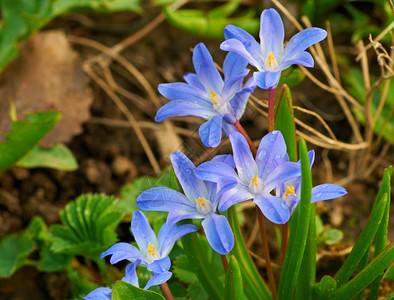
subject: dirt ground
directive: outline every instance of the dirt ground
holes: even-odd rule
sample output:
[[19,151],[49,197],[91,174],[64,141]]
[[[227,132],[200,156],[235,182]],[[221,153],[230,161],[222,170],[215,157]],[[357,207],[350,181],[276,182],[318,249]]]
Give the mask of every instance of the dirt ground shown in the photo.
[[[41,168],[37,169],[27,169],[16,167],[0,174],[0,237],[23,230],[35,214],[41,216],[48,225],[59,222],[58,211],[78,195],[89,192],[104,193],[117,196],[122,186],[138,177],[155,173],[137,137],[119,108],[98,84],[90,80],[88,86],[93,96],[90,112],[91,116],[83,125],[83,132],[71,138],[67,144],[79,162],[79,170],[68,172]],[[137,68],[155,90],[159,83],[181,81],[184,74],[194,71],[191,61],[191,50],[198,42],[204,42],[219,65],[226,54],[218,48],[221,41],[190,35],[163,22],[151,32],[122,51],[122,55]],[[363,228],[370,213],[383,173],[383,166],[379,166],[367,179],[349,182],[345,186],[349,193],[344,197],[318,204],[317,209],[325,226],[342,229],[345,237],[339,244],[332,246],[323,246],[325,253],[336,253],[349,248]],[[44,30],[62,29],[68,36],[83,37],[110,46],[121,41],[149,23],[160,11],[152,10],[142,15],[123,13],[108,15],[72,15],[52,21]],[[64,273],[41,273],[30,267],[24,267],[8,279],[0,279],[0,295],[6,295],[1,299],[68,299],[70,290]],[[292,91],[295,104],[324,113],[331,128],[340,140],[349,142],[351,131],[340,107],[332,95],[323,91],[306,79]],[[200,121],[193,118],[173,118],[173,125],[187,129],[191,136],[179,135],[182,145],[171,145],[171,139],[166,142],[159,139],[157,130],[150,125],[142,129],[143,134],[150,145],[162,169],[168,165],[168,160],[163,153],[180,149],[194,149],[194,161],[213,155],[206,152],[199,142],[195,134]],[[156,109],[149,101],[149,97],[138,82],[118,63],[112,63],[115,82],[133,94],[134,101],[122,97],[123,102],[137,121],[152,124]],[[326,151],[309,143],[310,148],[316,150],[316,160],[313,171],[315,185],[325,182],[338,182],[346,177],[349,166],[349,153],[345,151]],[[241,122],[252,139],[259,140],[267,131],[267,120],[262,114],[247,112]],[[324,273],[333,274],[344,260],[344,255],[325,255],[318,261],[320,276]],[[251,236],[254,226],[253,217],[245,218],[244,230],[247,241],[251,237],[252,249],[259,256],[261,251],[259,238]],[[72,42],[71,46],[78,54],[82,62],[101,52],[80,43]],[[319,129],[320,125],[312,118],[305,117],[304,122]],[[230,146],[224,142],[220,148],[219,153],[230,152]],[[332,178],[328,178],[326,158],[331,162]],[[254,211],[246,206],[244,214],[253,216]],[[384,161],[393,163],[393,155],[389,153]],[[265,92],[258,92],[257,97],[265,99]],[[389,233],[389,240],[394,240],[394,233],[392,229]],[[346,42],[346,37],[341,37],[340,41]],[[393,228],[393,217],[389,228]],[[316,75],[322,76],[317,68]],[[344,47],[353,47],[347,43]],[[389,282],[384,287],[389,289]],[[274,234],[271,238],[274,244]]]

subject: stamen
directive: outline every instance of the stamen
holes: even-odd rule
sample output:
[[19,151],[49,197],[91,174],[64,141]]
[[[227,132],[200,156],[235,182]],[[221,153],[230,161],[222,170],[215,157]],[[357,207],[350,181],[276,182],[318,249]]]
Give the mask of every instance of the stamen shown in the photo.
[[220,98],[214,91],[210,90],[209,91],[210,95],[210,99],[213,104],[216,105],[222,100]]
[[149,243],[148,246],[147,253],[151,255],[151,256],[155,256],[155,255],[157,251],[156,252],[156,247],[151,243]]
[[267,61],[267,63],[266,63],[268,67],[272,67],[274,65],[276,60],[273,52],[271,51],[268,56]]
[[207,203],[206,199],[202,197],[199,197],[196,201],[197,204],[203,207],[205,207]]
[[294,186],[287,186],[287,189],[285,195],[285,199],[286,199],[291,195],[295,195],[295,193]]
[[252,177],[251,181],[257,188],[258,184],[258,177],[256,174],[254,177]]

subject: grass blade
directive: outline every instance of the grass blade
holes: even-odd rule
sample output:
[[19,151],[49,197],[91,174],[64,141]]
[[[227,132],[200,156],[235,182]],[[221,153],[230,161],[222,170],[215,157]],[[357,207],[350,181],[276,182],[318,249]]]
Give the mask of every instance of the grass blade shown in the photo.
[[242,276],[240,268],[238,263],[235,257],[231,255],[231,257],[228,270],[226,276],[225,300],[231,300],[245,299]]

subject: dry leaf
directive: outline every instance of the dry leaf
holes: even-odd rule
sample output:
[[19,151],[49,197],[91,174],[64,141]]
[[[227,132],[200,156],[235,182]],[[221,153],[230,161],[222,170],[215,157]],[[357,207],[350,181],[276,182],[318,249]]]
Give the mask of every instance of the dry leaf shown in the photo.
[[21,47],[20,56],[8,66],[6,70],[0,75],[0,132],[4,133],[10,131],[11,122],[9,116],[9,105],[7,99],[13,100],[19,119],[24,119],[24,113],[39,111],[57,110],[62,111],[63,116],[54,128],[40,143],[43,147],[48,147],[58,142],[69,142],[73,136],[82,133],[82,123],[91,118],[89,109],[93,99],[90,90],[87,85],[88,80],[82,69],[81,62],[76,52],[71,48],[64,32],[60,31],[47,31],[38,33]]

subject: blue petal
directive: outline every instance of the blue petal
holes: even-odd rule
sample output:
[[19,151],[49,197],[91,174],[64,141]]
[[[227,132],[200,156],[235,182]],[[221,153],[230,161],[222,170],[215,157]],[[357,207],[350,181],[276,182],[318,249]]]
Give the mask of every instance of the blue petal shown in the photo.
[[211,55],[206,47],[203,43],[199,43],[199,44],[195,46],[193,53],[193,63],[196,73],[201,84],[207,89],[215,92],[220,95],[223,87],[223,80],[219,72],[216,68],[213,60]]
[[306,67],[312,67],[314,66],[314,62],[313,58],[308,52],[304,51],[297,54],[291,59],[287,59],[281,62],[279,66],[278,65],[278,69],[283,70],[287,68],[288,66],[296,64],[302,65]]
[[217,147],[219,144],[221,140],[222,132],[222,122],[223,116],[219,114],[217,114],[208,121],[202,124],[199,129],[199,134],[203,144],[208,147]]
[[181,152],[177,151],[177,152],[171,154],[170,157],[174,171],[187,198],[193,202],[194,201],[201,197],[207,198],[208,194],[207,190],[202,180],[196,177],[194,173],[196,168],[192,162]]
[[225,81],[245,71],[245,69],[248,64],[248,60],[247,60],[243,57],[233,52],[229,52],[226,57],[223,64],[223,69],[225,77]]
[[283,224],[287,223],[290,217],[290,212],[288,207],[285,201],[281,198],[277,197],[268,194],[266,195],[258,195],[254,198],[253,202],[258,206],[266,218],[272,222],[276,224]]
[[[249,53],[251,58],[256,62],[256,66],[263,66],[263,61],[259,43],[255,39],[254,37],[244,30],[240,28],[233,25],[227,25],[224,30],[225,39],[228,40],[232,39],[239,40],[244,46],[245,50]],[[253,65],[254,65],[248,58],[244,57],[246,59]],[[238,52],[233,50],[226,50],[229,51]],[[224,51],[225,49],[220,48]]]
[[223,162],[217,161],[209,161],[203,163],[196,168],[195,174],[201,179],[205,181],[216,182],[216,183],[220,181],[223,177],[231,177],[235,179],[236,180],[238,176],[237,175],[233,167]]
[[[205,87],[201,84],[196,74],[194,73],[189,73],[183,76],[183,77],[186,82],[190,85],[195,87],[203,91],[205,91]],[[210,99],[206,99],[204,100],[208,100]]]
[[263,72],[255,72],[253,75],[255,81],[257,85],[258,86],[262,89],[271,89],[276,88],[277,85],[279,81],[281,72],[275,72],[265,71]]
[[[254,55],[247,50],[248,44],[247,45],[243,44],[240,40],[233,38],[225,41],[221,43],[220,48],[221,49],[225,51],[233,52],[239,55],[245,59],[252,65],[261,70],[263,69],[263,65],[261,57],[256,54],[257,55]],[[258,45],[256,41],[254,39],[254,42]],[[249,44],[249,48],[251,47]]]
[[268,193],[272,191],[273,189],[278,187],[287,181],[294,178],[301,176],[301,169],[299,164],[298,163],[288,162],[284,162],[279,165],[279,166],[275,168],[271,174],[267,177],[265,182],[264,183],[264,193]]
[[189,224],[182,225],[178,226],[174,225],[169,225],[166,223],[162,225],[158,234],[158,240],[160,248],[160,255],[163,256],[167,256],[170,252],[175,242],[183,236],[189,233],[197,231],[197,227],[193,225]]
[[343,196],[343,195],[347,194],[347,191],[343,187],[332,184],[322,184],[312,188],[312,203],[323,200],[327,200],[332,199]]
[[[192,85],[187,84],[182,82],[171,83],[161,84],[157,87],[160,94],[169,99],[173,101],[177,100],[181,100],[198,104],[209,107],[213,105],[212,104],[205,89],[200,89]],[[185,78],[190,79],[190,76]]]
[[155,274],[148,282],[144,288],[146,290],[150,288],[152,286],[161,284],[167,281],[171,278],[172,274],[172,273],[168,271],[157,274]]
[[235,95],[230,101],[230,105],[232,106],[234,112],[237,119],[240,120],[244,113],[246,108],[247,103],[249,99],[251,93],[255,90],[256,86],[253,76],[252,78],[251,76],[244,86],[243,90],[242,90]]
[[166,119],[170,117],[177,116],[193,116],[200,117],[204,119],[209,119],[218,113],[211,107],[206,107],[196,103],[189,102],[182,100],[175,100],[166,104],[159,109],[155,117],[155,122],[161,122]]
[[137,266],[142,262],[140,260],[136,260],[135,262],[130,264],[126,266],[125,275],[122,279],[122,281],[124,281],[133,285],[137,287],[139,287],[138,278],[136,271]]
[[217,155],[210,161],[216,162],[220,162],[224,163],[228,165],[234,169],[235,167],[234,159],[233,158],[231,154],[225,154],[221,155]]
[[191,201],[183,194],[177,191],[164,187],[156,187],[150,189],[143,192],[137,197],[136,204],[140,209],[150,211],[169,211],[175,207],[184,207],[195,208],[195,203],[191,203]]
[[231,134],[229,138],[231,142],[233,151],[233,156],[239,178],[246,184],[248,184],[253,176],[258,175],[258,169],[248,144],[245,138],[239,132],[235,132]]
[[273,52],[274,56],[277,57],[281,56],[283,52],[284,32],[284,28],[283,23],[279,14],[275,9],[271,8],[272,9],[266,9],[262,12],[260,20],[260,34],[259,32],[261,49],[263,53],[263,57],[266,58],[270,52]]
[[233,205],[247,200],[252,199],[256,196],[255,195],[251,193],[247,187],[243,185],[239,185],[223,193],[222,197],[221,197],[218,209],[221,212],[226,210]]
[[132,216],[131,226],[131,230],[133,234],[134,238],[138,245],[140,249],[141,253],[145,254],[147,251],[149,243],[153,244],[157,249],[159,246],[156,236],[147,219],[145,215],[140,211],[135,211]]
[[128,243],[121,242],[115,244],[101,254],[101,258],[106,257],[104,256],[112,255],[112,256],[109,263],[114,264],[122,260],[127,260],[131,261],[140,260],[144,262],[146,261],[146,259],[137,248],[132,245]]
[[228,254],[232,249],[234,245],[234,236],[230,226],[226,217],[218,214],[212,213],[207,215],[205,219],[201,222],[204,229],[207,239],[212,248],[219,254],[224,255]]
[[223,127],[222,129],[224,133],[227,137],[233,132],[237,131],[233,125],[226,122],[223,122]]
[[97,288],[84,297],[85,300],[111,300],[112,290],[112,289],[105,287],[101,287]]
[[313,28],[308,28],[303,30],[292,37],[286,47],[283,56],[283,60],[293,59],[298,53],[302,52],[312,45],[321,41],[327,36],[327,32],[320,28],[311,27]]
[[314,164],[315,156],[315,152],[314,150],[310,150],[309,152],[308,150],[308,155],[310,164],[310,168],[312,168],[313,162]]
[[295,209],[297,205],[300,200],[296,195],[289,195],[286,200],[286,202],[288,206],[290,211],[290,215],[292,215],[293,214]]
[[147,269],[152,272],[157,273],[161,273],[167,271],[168,271],[171,266],[171,262],[169,257],[167,256],[164,257],[149,264],[148,263]]
[[190,209],[179,208],[175,208],[169,212],[167,217],[167,221],[166,222],[171,225],[172,225],[182,220],[191,219],[203,219],[204,217],[203,213],[198,212],[196,208],[194,210]]
[[[224,101],[228,101],[232,99],[236,94],[237,93],[241,91],[244,77],[249,73],[249,70],[245,70],[245,71],[240,73],[237,75],[232,77],[225,81],[222,93],[222,98]],[[234,115],[235,117],[235,112]]]
[[259,170],[259,176],[264,182],[266,179],[278,165],[282,160],[286,154],[286,144],[283,136],[280,131],[276,130],[269,133],[263,137],[257,151],[256,160]]

